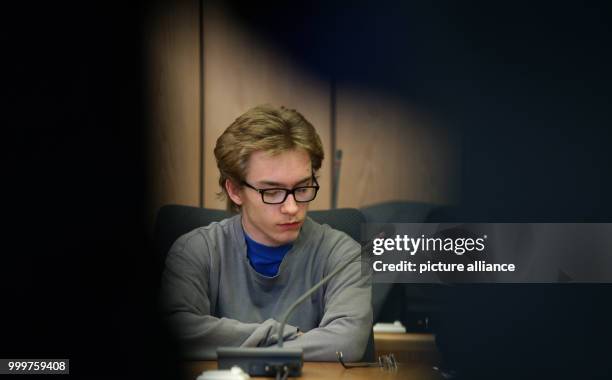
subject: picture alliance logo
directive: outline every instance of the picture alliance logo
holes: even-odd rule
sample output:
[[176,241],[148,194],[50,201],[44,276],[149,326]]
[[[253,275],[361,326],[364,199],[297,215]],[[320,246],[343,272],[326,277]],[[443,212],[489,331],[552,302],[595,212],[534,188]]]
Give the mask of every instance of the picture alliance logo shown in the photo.
[[461,255],[472,252],[481,252],[485,250],[485,242],[487,239],[487,234],[477,238],[470,237],[466,238],[462,237],[456,238],[426,237],[423,235],[415,238],[407,235],[396,235],[395,238],[378,238],[373,240],[372,253],[378,256],[387,252],[406,253],[414,255],[418,252],[427,252],[452,253],[456,255]]

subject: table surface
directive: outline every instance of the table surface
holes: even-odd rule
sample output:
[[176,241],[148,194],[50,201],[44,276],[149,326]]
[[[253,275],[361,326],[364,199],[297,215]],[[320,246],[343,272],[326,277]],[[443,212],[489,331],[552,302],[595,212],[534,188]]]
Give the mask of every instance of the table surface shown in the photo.
[[435,365],[440,362],[439,354],[435,343],[435,339],[434,335],[427,333],[375,333],[374,336],[376,352],[376,356],[393,353],[396,358],[399,362]]
[[425,344],[435,344],[435,336],[430,333],[393,333],[379,332],[375,332],[374,335],[375,342],[378,343],[381,341],[394,341],[413,342]]
[[[389,371],[378,368],[357,368],[347,369],[343,368],[341,364],[328,362],[305,362],[302,375],[299,379],[303,380],[322,379],[371,380],[369,379],[384,380],[394,380],[398,379],[407,380],[443,380],[443,377],[429,365],[412,363],[400,363],[399,368],[395,371]],[[184,363],[184,379],[194,380],[205,370],[217,369],[217,365],[216,361],[194,361]],[[263,379],[274,379],[272,378],[260,378]]]

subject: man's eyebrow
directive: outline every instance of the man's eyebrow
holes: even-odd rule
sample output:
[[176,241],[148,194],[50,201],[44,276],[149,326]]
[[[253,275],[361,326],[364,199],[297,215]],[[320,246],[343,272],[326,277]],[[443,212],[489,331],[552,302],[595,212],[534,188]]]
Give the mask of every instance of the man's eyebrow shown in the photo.
[[[285,185],[280,183],[272,181],[267,181],[263,180],[265,181],[258,181],[259,184],[263,185],[279,187],[283,187]],[[300,185],[308,181],[312,178],[312,175],[309,176],[303,179],[296,183],[293,187],[295,187],[298,185]]]

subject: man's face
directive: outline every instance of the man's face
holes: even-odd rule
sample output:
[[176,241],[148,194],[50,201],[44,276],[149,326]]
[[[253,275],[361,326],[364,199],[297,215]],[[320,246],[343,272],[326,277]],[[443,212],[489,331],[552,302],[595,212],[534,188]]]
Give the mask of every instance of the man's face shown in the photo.
[[[259,243],[270,246],[278,246],[292,242],[297,238],[308,208],[308,203],[297,203],[292,195],[288,196],[282,204],[266,204],[262,202],[261,194],[253,189],[244,186],[238,189],[231,198],[237,203],[241,205],[242,222],[245,230],[250,237]],[[302,149],[289,150],[274,156],[266,152],[261,151],[255,152],[250,157],[247,167],[246,182],[257,189],[280,188],[292,189],[298,186],[307,186],[312,184],[312,170],[310,157],[307,152]]]

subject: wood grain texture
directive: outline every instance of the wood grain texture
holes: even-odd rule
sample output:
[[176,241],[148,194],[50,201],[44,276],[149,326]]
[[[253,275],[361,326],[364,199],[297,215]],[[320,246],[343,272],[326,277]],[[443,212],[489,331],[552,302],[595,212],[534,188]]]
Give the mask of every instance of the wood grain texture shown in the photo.
[[458,197],[460,150],[457,141],[450,128],[442,126],[422,111],[410,107],[406,101],[345,85],[339,85],[337,91],[337,148],[343,150],[343,159],[340,178],[338,206],[357,208],[382,202],[397,200],[430,202],[444,204],[452,203]]
[[149,121],[148,149],[150,204],[150,212],[154,214],[160,206],[171,203],[199,206],[200,200],[200,152],[201,148],[200,117],[200,49],[199,2],[195,0],[183,0],[169,4],[160,4],[149,12],[146,21],[146,42],[145,49],[148,64],[147,83]]
[[323,142],[325,157],[320,173],[321,190],[316,200],[312,202],[311,209],[325,209],[330,207],[331,197],[330,95],[329,80],[311,75],[258,38],[241,29],[221,8],[204,8],[204,53],[204,123],[205,127],[204,144],[204,207],[225,209],[225,202],[218,199],[216,195],[221,189],[218,184],[218,171],[214,155],[214,147],[217,139],[226,128],[239,116],[250,108],[260,104],[269,104],[296,109],[315,126]]
[[[331,206],[331,95],[329,78],[318,77],[305,70],[264,41],[244,30],[223,9],[208,7],[203,10],[203,28],[200,34],[199,1],[185,0],[171,5],[159,5],[147,18],[148,108],[150,113],[149,154],[149,186],[151,190],[150,209],[154,212],[161,205],[171,203],[199,206],[202,197],[204,207],[223,209],[226,203],[219,199],[218,172],[213,152],[216,139],[235,118],[255,105],[267,103],[295,108],[314,124],[322,139],[326,156],[320,175],[321,190],[311,209],[325,209]],[[441,124],[421,110],[407,106],[405,101],[339,84],[336,91],[337,148],[343,150],[338,207],[359,207],[392,200],[407,200],[440,203],[451,203],[458,198],[460,148],[449,127]],[[200,77],[200,59],[203,64],[203,78]],[[205,130],[199,129],[202,116]],[[202,111],[200,93],[204,98]]]

